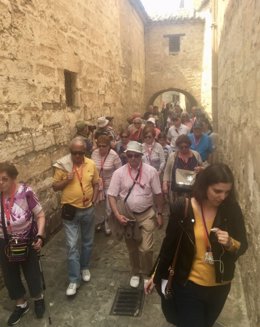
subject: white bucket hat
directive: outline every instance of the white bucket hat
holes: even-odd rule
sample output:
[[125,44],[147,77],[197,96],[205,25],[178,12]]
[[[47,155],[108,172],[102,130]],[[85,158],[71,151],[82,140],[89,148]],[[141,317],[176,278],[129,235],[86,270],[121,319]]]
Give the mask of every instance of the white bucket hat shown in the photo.
[[147,121],[148,122],[150,122],[154,124],[154,126],[156,122],[154,117],[150,117]]
[[107,125],[109,122],[109,120],[104,117],[99,117],[97,120],[97,125],[99,128],[103,128],[103,127],[107,126]]
[[142,154],[142,144],[136,141],[130,141],[129,143],[128,141],[127,148],[124,152],[128,152],[129,151],[138,153]]

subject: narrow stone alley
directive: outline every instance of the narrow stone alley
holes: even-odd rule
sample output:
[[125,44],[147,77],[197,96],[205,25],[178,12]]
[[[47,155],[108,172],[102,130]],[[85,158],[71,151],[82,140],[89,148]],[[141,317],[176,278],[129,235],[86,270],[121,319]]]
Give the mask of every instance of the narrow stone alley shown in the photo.
[[[47,287],[46,294],[46,303],[50,303],[50,314],[53,327],[138,327],[168,327],[173,326],[166,322],[161,312],[159,297],[154,290],[151,296],[146,296],[144,302],[143,311],[140,317],[132,317],[109,315],[114,299],[118,287],[128,287],[130,274],[129,273],[129,262],[127,253],[124,242],[117,242],[111,237],[107,237],[102,233],[96,233],[91,266],[92,280],[88,283],[82,283],[77,295],[72,299],[68,299],[65,295],[67,283],[66,250],[63,229],[53,237],[53,238],[44,248],[42,252],[45,256],[41,259]],[[232,283],[233,289],[229,296],[228,301],[218,321],[214,327],[248,327],[249,325],[246,317],[245,308],[243,304],[243,292],[237,275],[236,282]],[[34,316],[33,304],[31,303],[30,311],[22,318],[18,325],[21,327],[45,327],[49,326],[48,315],[48,309],[42,320],[37,320]],[[13,308],[14,303],[10,301],[5,288],[0,291],[0,305],[2,309],[0,312],[0,327],[6,326],[6,322]],[[164,229],[156,232],[155,253],[158,253],[159,247],[164,234]]]

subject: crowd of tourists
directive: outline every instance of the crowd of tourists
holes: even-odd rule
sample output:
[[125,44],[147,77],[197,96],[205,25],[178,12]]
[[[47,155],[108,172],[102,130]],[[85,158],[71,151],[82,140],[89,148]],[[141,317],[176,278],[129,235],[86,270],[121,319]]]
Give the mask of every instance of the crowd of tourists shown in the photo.
[[[149,294],[155,286],[161,299],[163,313],[168,321],[180,327],[209,327],[213,325],[223,307],[230,289],[230,284],[234,274],[235,260],[248,249],[242,212],[235,198],[234,177],[229,167],[222,163],[213,163],[214,152],[217,146],[216,137],[207,114],[200,108],[192,107],[190,112],[183,111],[179,105],[167,104],[160,112],[156,106],[150,106],[144,114],[135,112],[127,120],[128,125],[118,131],[113,126],[113,117],[100,117],[93,123],[82,121],[76,123],[76,133],[69,145],[69,153],[54,163],[53,190],[61,193],[61,216],[66,238],[69,283],[66,292],[67,297],[75,296],[82,281],[89,282],[91,278],[90,263],[95,232],[104,231],[106,236],[112,235],[118,240],[124,240],[128,251],[131,274],[129,283],[132,288],[144,287],[145,293]],[[0,167],[1,213],[0,232],[0,261],[4,279],[10,298],[17,303],[8,320],[8,326],[15,325],[29,309],[21,274],[22,270],[34,303],[35,316],[42,319],[45,309],[39,255],[45,236],[45,216],[37,196],[28,185],[18,182],[18,170],[11,162],[1,162]],[[153,252],[154,232],[163,226],[164,220],[168,220],[165,237],[156,259]]]

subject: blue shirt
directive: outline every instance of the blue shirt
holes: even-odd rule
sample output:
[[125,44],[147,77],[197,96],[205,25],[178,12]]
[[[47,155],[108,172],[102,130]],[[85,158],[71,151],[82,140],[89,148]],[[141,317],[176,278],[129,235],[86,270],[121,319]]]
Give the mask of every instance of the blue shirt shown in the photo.
[[190,133],[188,136],[192,142],[191,149],[196,151],[199,152],[200,155],[202,159],[202,161],[206,161],[208,157],[208,155],[212,153],[212,151],[213,151],[211,138],[207,135],[203,133],[199,141],[200,142],[195,141],[195,138],[193,133]]

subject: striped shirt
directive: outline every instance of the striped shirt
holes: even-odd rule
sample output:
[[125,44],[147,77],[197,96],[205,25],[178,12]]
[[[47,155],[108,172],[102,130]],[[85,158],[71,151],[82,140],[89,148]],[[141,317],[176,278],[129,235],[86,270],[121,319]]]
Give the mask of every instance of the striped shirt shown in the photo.
[[[107,190],[109,186],[114,171],[121,167],[121,161],[118,155],[114,150],[110,149],[109,154],[105,157],[101,157],[99,150],[100,149],[95,149],[97,150],[94,150],[91,157],[93,161],[94,161],[99,172],[100,176],[103,180],[104,185],[104,189]],[[102,167],[103,165],[103,169],[101,169]]]

